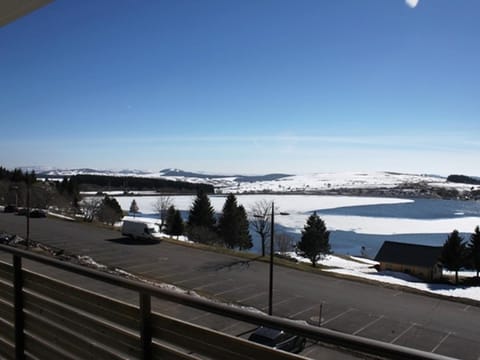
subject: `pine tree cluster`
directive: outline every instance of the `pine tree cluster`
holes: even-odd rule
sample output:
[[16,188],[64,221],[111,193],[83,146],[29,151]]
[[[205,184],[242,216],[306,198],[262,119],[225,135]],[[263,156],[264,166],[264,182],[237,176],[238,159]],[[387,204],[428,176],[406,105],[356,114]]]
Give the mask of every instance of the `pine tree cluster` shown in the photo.
[[471,235],[468,243],[465,242],[464,239],[457,230],[453,230],[449,235],[443,246],[440,258],[443,266],[447,269],[455,272],[455,282],[457,285],[459,280],[458,275],[458,271],[463,268],[466,267],[476,270],[478,279],[480,268],[480,229],[478,225]]
[[190,210],[187,225],[187,231],[190,239],[197,242],[215,245],[222,245],[228,248],[232,249],[236,248],[242,250],[251,248],[253,244],[251,236],[249,232],[249,224],[246,212],[243,206],[238,205],[235,195],[231,194],[226,199],[222,212],[217,222],[214,210],[207,195],[200,190]]

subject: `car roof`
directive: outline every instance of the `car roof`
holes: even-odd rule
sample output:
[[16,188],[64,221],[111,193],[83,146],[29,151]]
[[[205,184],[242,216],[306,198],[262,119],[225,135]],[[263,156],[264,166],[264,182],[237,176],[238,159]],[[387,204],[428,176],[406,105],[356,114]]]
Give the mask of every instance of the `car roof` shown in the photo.
[[281,330],[265,327],[259,327],[254,333],[259,336],[273,340],[283,333],[283,331]]

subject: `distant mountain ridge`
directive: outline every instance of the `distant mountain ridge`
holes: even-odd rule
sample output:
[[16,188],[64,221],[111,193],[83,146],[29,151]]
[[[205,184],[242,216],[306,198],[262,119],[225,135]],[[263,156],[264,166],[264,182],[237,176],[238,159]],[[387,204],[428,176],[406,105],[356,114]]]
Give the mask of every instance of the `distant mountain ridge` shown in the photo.
[[262,175],[232,175],[210,174],[180,170],[180,169],[169,168],[163,169],[158,172],[152,172],[140,170],[131,170],[127,169],[119,170],[101,170],[89,168],[67,169],[53,169],[43,170],[40,168],[35,168],[27,167],[21,169],[30,171],[35,170],[38,177],[47,177],[45,178],[72,176],[77,175],[98,175],[121,176],[136,176],[157,178],[158,177],[178,178],[213,179],[231,179],[235,181],[242,182],[271,181],[279,179],[293,175],[287,174],[278,173]]
[[[359,194],[375,196],[397,196],[397,188],[402,194],[417,193],[448,193],[449,189],[460,192],[473,190],[480,191],[480,183],[473,185],[469,183],[457,182],[451,182],[446,178],[438,175],[412,174],[385,171],[366,172],[313,173],[297,175],[282,173],[276,173],[261,175],[227,175],[188,171],[168,167],[158,171],[130,170],[106,170],[86,168],[70,169],[56,169],[48,168],[43,171],[39,168],[35,168],[37,176],[47,178],[59,178],[77,175],[100,175],[124,177],[135,177],[185,182],[212,185],[217,193],[314,193],[345,194],[352,195]],[[476,178],[470,176],[467,180]],[[458,181],[458,177],[453,179]]]
[[211,174],[207,174],[195,172],[191,172],[185,171],[178,169],[164,169],[159,172],[166,176],[171,176],[190,177],[206,179],[232,178],[239,182],[270,181],[280,179],[285,177],[292,176],[291,174],[275,173],[263,175],[229,175]]

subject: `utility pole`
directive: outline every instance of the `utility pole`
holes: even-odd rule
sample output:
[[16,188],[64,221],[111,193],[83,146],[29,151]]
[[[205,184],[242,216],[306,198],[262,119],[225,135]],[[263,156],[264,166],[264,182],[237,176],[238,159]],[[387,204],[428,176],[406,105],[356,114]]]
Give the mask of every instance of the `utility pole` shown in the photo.
[[27,207],[26,220],[27,218],[26,227],[26,245],[27,249],[29,247],[30,229],[30,180],[27,176],[27,186],[26,203]]
[[273,288],[273,272],[274,250],[274,203],[272,200],[271,221],[271,229],[270,233],[271,237],[270,242],[270,263],[269,284],[269,307],[268,314],[272,316],[272,310]]

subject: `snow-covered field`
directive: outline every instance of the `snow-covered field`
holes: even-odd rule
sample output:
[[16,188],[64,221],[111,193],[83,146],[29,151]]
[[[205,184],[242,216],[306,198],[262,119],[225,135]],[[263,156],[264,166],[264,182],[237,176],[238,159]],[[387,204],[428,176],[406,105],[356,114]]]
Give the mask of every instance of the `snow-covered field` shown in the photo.
[[[339,173],[315,173],[298,175],[294,175],[271,181],[243,182],[235,183],[222,189],[223,192],[233,192],[237,193],[248,192],[275,191],[307,191],[327,190],[343,188],[354,189],[362,188],[366,189],[371,188],[392,188],[404,183],[426,183],[435,186],[445,186],[446,182],[445,178],[435,176],[384,172],[370,172],[366,173],[356,172],[343,172]],[[454,183],[449,185],[453,187]]]
[[[332,268],[324,271],[326,271],[367,279],[373,281],[385,283],[407,287],[422,291],[439,295],[476,300],[480,302],[480,287],[476,286],[462,287],[458,287],[446,284],[430,284],[423,282],[417,278],[407,274],[389,271],[385,271],[379,272],[372,267],[377,262],[366,259],[356,257],[344,258],[330,255],[319,261],[318,263]],[[305,262],[309,262],[309,260],[299,257],[294,253],[288,253],[289,256],[295,258],[299,261]],[[474,272],[468,271],[459,273],[460,276],[475,276]]]
[[[382,171],[372,172],[362,172],[314,173],[279,176],[274,176],[275,180],[264,180],[261,175],[256,177],[237,175],[239,176],[212,174],[208,174],[201,172],[190,172],[177,169],[165,169],[158,171],[126,170],[117,171],[111,170],[77,169],[61,170],[57,169],[33,169],[38,173],[50,176],[56,176],[60,179],[65,176],[87,174],[117,176],[129,176],[149,178],[160,178],[175,181],[184,181],[194,183],[204,183],[214,185],[218,192],[227,193],[232,192],[237,193],[271,191],[280,191],[284,192],[295,191],[312,191],[331,190],[343,188],[355,189],[362,188],[390,188],[405,184],[416,184],[420,183],[435,187],[441,187],[454,188],[460,191],[471,189],[472,185],[446,182],[446,177],[433,175],[417,174],[410,174]],[[472,188],[480,189],[480,185],[476,185]],[[255,177],[256,181],[248,181]]]

